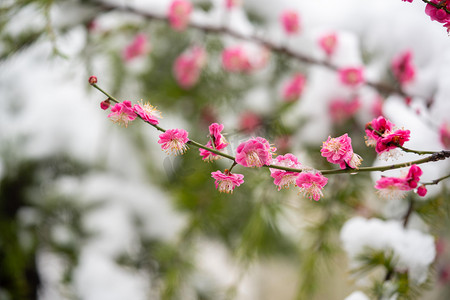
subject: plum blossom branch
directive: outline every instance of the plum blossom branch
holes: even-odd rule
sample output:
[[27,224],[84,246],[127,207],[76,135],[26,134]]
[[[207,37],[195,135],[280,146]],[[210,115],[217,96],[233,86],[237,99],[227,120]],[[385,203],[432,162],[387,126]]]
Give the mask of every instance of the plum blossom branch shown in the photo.
[[[432,152],[431,155],[421,159],[408,162],[376,167],[363,167],[356,169],[351,168],[331,170],[317,170],[323,175],[331,175],[349,173],[353,174],[363,172],[384,171],[407,167],[416,164],[416,165],[430,162],[434,162],[450,158],[450,151],[443,150],[439,152]],[[198,148],[204,149],[215,154],[229,159],[233,161],[233,168],[236,163],[236,158],[233,156],[217,150],[213,149],[191,139],[186,144],[192,145]],[[302,173],[305,169],[287,167],[273,164],[263,165],[263,167],[283,170],[293,172]],[[91,85],[105,95],[114,102],[118,103],[120,102],[97,85],[98,84],[89,82]],[[141,116],[137,115],[138,117],[158,130],[162,132],[167,132],[164,128],[146,121]],[[450,175],[438,180],[438,182],[450,176]]]
[[[307,64],[318,65],[325,67],[333,71],[339,71],[339,68],[326,60],[320,60],[291,50],[284,45],[278,45],[256,35],[249,35],[241,33],[224,26],[212,26],[190,22],[186,26],[208,33],[227,35],[238,39],[256,43],[273,51],[290,57]],[[150,20],[156,20],[164,22],[170,22],[166,16],[156,14],[146,11],[142,11],[129,6],[120,6],[100,1],[93,4],[94,5],[105,11],[109,11],[116,10],[133,14],[138,15]],[[364,84],[373,88],[382,93],[395,93],[401,96],[411,98],[416,96],[405,93],[400,87],[395,87],[380,83],[372,82],[366,80]]]

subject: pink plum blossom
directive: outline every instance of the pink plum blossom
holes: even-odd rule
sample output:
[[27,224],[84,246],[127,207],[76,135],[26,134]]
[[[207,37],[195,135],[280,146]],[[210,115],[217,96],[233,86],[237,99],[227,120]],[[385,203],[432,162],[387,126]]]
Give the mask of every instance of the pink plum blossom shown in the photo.
[[440,140],[442,144],[446,149],[450,149],[450,123],[445,122],[440,126],[439,130]]
[[303,74],[297,73],[299,74],[296,74],[284,85],[283,90],[282,96],[284,101],[291,102],[296,100],[301,96],[305,83],[305,77]]
[[298,33],[300,28],[300,23],[299,16],[297,12],[293,10],[287,10],[281,13],[280,19],[281,23],[286,34],[290,35]]
[[301,172],[296,179],[296,183],[300,190],[300,192],[304,194],[307,198],[311,199],[311,198],[317,201],[323,196],[322,189],[328,183],[328,179],[318,172],[319,173]]
[[203,47],[195,46],[178,56],[174,63],[173,69],[173,73],[176,80],[180,86],[186,89],[190,88],[196,84],[199,78],[202,69],[205,64],[206,60],[206,53]]
[[153,125],[155,125],[159,124],[159,119],[161,118],[161,114],[159,110],[158,110],[153,106],[148,103],[142,103],[142,101],[137,104],[133,106],[134,111],[145,121]]
[[380,137],[381,136],[392,131],[394,127],[394,124],[389,121],[382,116],[378,116],[380,117],[374,119],[370,122],[366,124],[365,133],[366,131],[366,144],[369,146],[375,146]]
[[228,143],[224,137],[221,133],[224,128],[224,124],[212,123],[209,127],[209,129],[210,135],[212,139],[217,150],[221,150],[225,148],[228,144]]
[[158,143],[161,144],[161,148],[167,153],[177,155],[182,154],[188,149],[186,144],[189,140],[188,138],[188,134],[185,130],[181,129],[170,129],[165,132],[159,135]]
[[401,1],[412,3],[414,1],[412,0],[403,0]]
[[121,125],[125,125],[125,127],[127,127],[129,122],[134,120],[137,116],[132,107],[132,105],[130,101],[126,100],[120,103],[116,103],[111,109],[111,113],[107,116],[115,123],[117,123]]
[[391,199],[395,199],[404,197],[406,191],[411,190],[405,178],[389,177],[381,177],[376,183],[375,188],[379,190],[378,193],[383,198]]
[[[282,170],[280,169],[270,168],[271,177],[274,178],[274,184],[278,186],[278,190],[289,188],[290,184],[295,185],[295,181],[300,173],[291,171]],[[301,164],[298,160],[293,154],[288,153],[280,156],[273,160],[273,165],[281,166],[286,167],[298,169],[302,168]]]
[[[211,139],[210,139],[206,145],[209,148],[218,150],[222,150],[228,146],[228,142],[225,139],[221,133],[224,127],[224,125],[222,124],[214,123],[209,126],[209,131]],[[201,155],[203,160],[211,161],[220,158],[220,156],[205,149],[200,148],[199,150],[200,154]],[[214,147],[213,145],[214,142]]]
[[244,175],[240,174],[233,174],[226,169],[224,173],[220,172],[222,171],[211,172],[212,178],[216,179],[215,180],[215,185],[219,192],[232,193],[236,186],[240,186],[244,182],[243,177],[244,179]]
[[420,177],[423,173],[423,171],[417,165],[413,164],[410,168],[406,177],[407,178],[405,178],[410,188],[413,189],[417,187],[420,179]]
[[393,132],[394,133],[385,134],[378,139],[376,145],[375,149],[377,153],[382,153],[396,148],[400,146],[403,146],[406,141],[409,141],[410,136],[410,132],[411,131],[407,130],[398,129]]
[[355,87],[361,84],[365,81],[364,76],[363,68],[361,67],[345,67],[347,68],[342,68],[338,70],[338,73],[341,83],[348,86]]
[[269,165],[272,161],[272,155],[276,148],[271,147],[268,141],[261,137],[255,137],[257,138],[252,138],[242,143],[237,147],[236,152],[236,163],[237,163],[245,167],[261,167],[264,165]]
[[361,103],[358,97],[354,97],[349,101],[341,98],[333,99],[329,104],[329,112],[333,122],[337,123],[341,123],[349,119],[354,116],[361,106]]
[[189,1],[185,0],[173,0],[169,7],[168,15],[168,19],[171,26],[174,30],[179,31],[183,31],[187,26],[189,22],[191,11],[192,13],[192,5]]
[[332,32],[331,33],[327,33],[319,37],[318,42],[319,45],[321,49],[325,52],[328,57],[331,57],[335,51],[337,45],[338,39],[336,33]]
[[352,168],[356,168],[361,164],[361,159],[358,155],[354,153],[351,143],[351,138],[346,134],[342,135],[342,136],[335,138],[328,137],[327,141],[323,142],[321,151],[321,155],[326,158],[328,162],[335,164],[339,164],[341,169],[345,169],[348,167]]
[[402,129],[393,129],[395,125],[381,116],[366,124],[366,129],[365,129],[367,137],[366,138],[366,144],[369,146],[374,146],[376,151],[378,154],[390,151],[404,145],[405,141],[409,141],[410,135],[410,131]]
[[393,73],[396,78],[400,84],[405,84],[410,82],[414,80],[415,76],[415,67],[412,62],[412,51],[407,51],[402,53],[401,53],[392,60],[391,67]]
[[446,1],[436,0],[431,0],[430,2],[439,6],[439,8],[436,7],[431,4],[427,4],[425,8],[425,13],[429,16],[432,21],[436,21],[442,23],[446,23],[450,21],[450,15],[446,12],[444,8],[445,8],[450,11],[450,2]]
[[129,45],[125,47],[122,54],[123,58],[125,61],[129,61],[139,56],[146,54],[149,50],[149,45],[148,40],[145,34],[141,33],[136,35],[134,39]]
[[233,46],[235,47],[230,47],[223,50],[222,55],[222,65],[225,70],[229,72],[233,72],[237,73],[242,72],[247,72],[251,70],[251,64],[248,56],[246,52],[243,47],[239,46]]
[[[380,195],[385,198],[401,198],[406,194],[403,192],[415,189],[418,185],[418,183],[423,172],[418,166],[414,164],[410,168],[406,177],[381,177],[376,183],[375,188],[379,190]],[[424,192],[422,188],[417,192],[422,194]],[[425,191],[426,194],[426,188]]]

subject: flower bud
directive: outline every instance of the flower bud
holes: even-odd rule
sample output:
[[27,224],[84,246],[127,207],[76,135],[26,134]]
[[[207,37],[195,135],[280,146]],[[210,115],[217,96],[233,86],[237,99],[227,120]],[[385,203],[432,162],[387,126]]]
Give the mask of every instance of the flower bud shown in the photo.
[[417,190],[417,194],[422,197],[424,197],[426,195],[427,191],[426,187],[424,186],[426,185],[422,185],[420,186],[419,186]]
[[108,99],[105,100],[100,103],[100,106],[103,111],[104,110],[108,109],[110,106],[110,100]]
[[97,83],[97,77],[95,76],[90,76],[88,81],[90,82],[88,83],[92,85]]

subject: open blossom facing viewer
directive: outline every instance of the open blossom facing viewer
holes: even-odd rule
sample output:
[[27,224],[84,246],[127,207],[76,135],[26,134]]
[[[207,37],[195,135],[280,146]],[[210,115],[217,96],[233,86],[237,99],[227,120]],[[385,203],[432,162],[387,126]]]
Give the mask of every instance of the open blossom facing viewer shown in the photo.
[[[397,198],[401,198],[405,195],[405,191],[414,190],[418,185],[418,183],[423,172],[418,166],[414,164],[410,168],[406,177],[383,177],[379,179],[376,183],[375,188],[379,190],[379,194],[384,198],[393,199]],[[423,197],[426,193],[426,189],[423,185],[418,190],[418,194]],[[423,189],[425,188],[425,192]]]
[[348,86],[355,87],[361,84],[365,81],[362,67],[348,67],[346,68],[342,68],[338,70],[339,77],[341,82],[346,85]]
[[196,84],[200,76],[202,69],[206,62],[206,52],[203,48],[198,46],[195,46],[178,56],[174,63],[173,69],[173,73],[176,80],[178,84],[182,87],[186,89],[190,88]]
[[265,139],[261,137],[255,137],[257,138],[252,138],[247,141],[242,143],[237,147],[236,152],[236,163],[237,163],[245,167],[261,167],[264,165],[269,165],[272,161],[272,156],[274,151],[276,151],[276,148],[270,146],[269,142]]
[[141,33],[135,37],[131,44],[127,46],[124,50],[122,54],[123,58],[125,61],[129,61],[136,57],[143,55],[149,52],[150,48],[149,45],[148,40],[145,34]]
[[337,45],[338,39],[336,33],[332,32],[333,33],[328,33],[323,35],[319,37],[318,42],[319,45],[321,49],[325,52],[328,57],[331,57],[335,51]]
[[322,190],[329,180],[320,173],[315,173],[303,172],[298,175],[296,181],[296,185],[300,188],[300,192],[306,196],[307,198],[311,199],[311,198],[317,201],[323,196]]
[[297,12],[292,10],[286,10],[281,14],[280,18],[284,31],[289,35],[295,34],[299,32],[300,26],[299,16]]
[[211,172],[212,178],[216,179],[215,180],[215,185],[219,192],[232,193],[236,186],[240,186],[244,182],[243,177],[244,179],[244,175],[240,174],[233,174],[226,169],[224,173],[220,172],[222,171]]
[[124,101],[120,103],[116,103],[111,109],[111,113],[107,115],[114,123],[118,123],[121,125],[125,125],[125,127],[127,127],[129,122],[135,120],[137,116],[133,109],[131,102],[127,100]]
[[299,73],[300,74],[296,74],[284,85],[283,90],[283,100],[289,102],[295,101],[296,100],[301,96],[305,83],[305,77],[304,75]]
[[[274,184],[278,186],[278,190],[289,188],[290,185],[295,185],[295,181],[300,173],[272,168],[270,168],[271,177],[274,178]],[[301,169],[302,167],[301,163],[297,161],[299,160],[292,154],[288,153],[277,157],[273,161],[273,165],[281,166],[290,168]]]
[[335,138],[328,137],[327,141],[323,142],[321,151],[321,155],[326,158],[328,162],[335,164],[339,164],[341,169],[346,169],[348,165],[348,167],[352,168],[356,168],[360,165],[362,160],[360,156],[354,153],[352,147],[351,142],[351,138],[346,134],[342,135],[342,136]]
[[155,125],[159,124],[159,120],[158,119],[162,118],[161,116],[161,112],[156,109],[157,108],[153,106],[148,103],[143,104],[142,101],[137,104],[133,106],[134,111],[145,121],[153,125]]
[[185,29],[189,23],[190,15],[192,11],[192,5],[189,1],[185,0],[173,0],[169,8],[168,15],[168,19],[171,26],[174,30],[181,31]]
[[[222,124],[214,123],[209,126],[210,139],[211,138],[206,145],[209,148],[218,150],[222,150],[228,146],[228,142],[225,139],[221,133],[224,127],[224,125]],[[200,148],[199,150],[200,154],[201,155],[203,160],[211,161],[220,158],[220,156],[205,149]]]
[[159,139],[158,143],[161,144],[161,148],[167,153],[177,155],[182,154],[188,149],[186,144],[189,140],[188,138],[188,134],[185,130],[181,129],[170,129],[165,132],[159,135]]
[[415,68],[412,62],[412,51],[407,51],[397,56],[392,60],[391,67],[392,72],[400,84],[405,84],[410,82],[414,80],[415,76]]

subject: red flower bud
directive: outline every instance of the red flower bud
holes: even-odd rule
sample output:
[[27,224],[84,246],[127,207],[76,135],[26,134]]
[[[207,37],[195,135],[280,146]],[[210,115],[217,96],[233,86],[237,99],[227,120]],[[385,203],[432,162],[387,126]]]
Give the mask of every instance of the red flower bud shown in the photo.
[[108,99],[105,100],[100,103],[100,105],[101,109],[105,110],[109,108],[110,106],[110,100]]
[[90,82],[88,83],[92,85],[97,83],[97,77],[95,76],[90,76],[88,81]]
[[426,187],[423,185],[421,185],[417,190],[417,194],[422,197],[424,197],[426,195],[427,191]]

